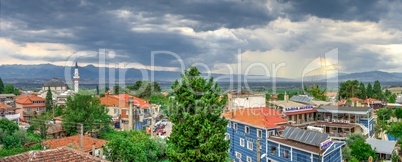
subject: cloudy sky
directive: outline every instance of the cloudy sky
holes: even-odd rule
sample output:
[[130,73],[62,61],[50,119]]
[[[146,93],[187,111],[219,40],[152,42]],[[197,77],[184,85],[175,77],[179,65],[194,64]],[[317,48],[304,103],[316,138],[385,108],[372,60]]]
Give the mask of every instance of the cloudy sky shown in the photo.
[[[101,66],[98,52],[106,49],[105,63],[120,63],[126,67],[149,68],[153,65],[157,70],[180,70],[182,66],[196,65],[203,71],[211,71],[219,73],[234,73],[272,75],[277,67],[277,76],[293,78],[300,77],[303,72],[322,67],[320,72],[338,68],[339,72],[356,72],[378,70],[402,73],[402,1],[384,1],[369,0],[365,1],[347,0],[332,1],[310,0],[289,1],[285,0],[198,0],[190,1],[168,0],[114,1],[50,1],[34,0],[30,1],[18,0],[1,0],[0,28],[0,64],[34,64],[51,63],[57,65],[70,65],[69,60],[77,58],[82,66],[90,64]],[[156,51],[165,51],[159,54],[151,55]]]

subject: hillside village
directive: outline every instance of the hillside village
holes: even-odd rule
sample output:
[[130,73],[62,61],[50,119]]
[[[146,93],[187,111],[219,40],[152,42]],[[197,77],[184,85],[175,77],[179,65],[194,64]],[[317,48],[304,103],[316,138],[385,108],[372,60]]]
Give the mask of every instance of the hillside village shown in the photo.
[[[138,82],[132,86],[127,86],[134,91],[127,91],[127,88],[115,86],[111,89],[105,89],[102,94],[98,88],[94,91],[80,90],[80,79],[79,68],[76,62],[73,78],[74,84],[70,90],[63,79],[55,78],[43,84],[42,88],[39,92],[22,91],[0,94],[0,131],[1,138],[0,161],[24,161],[32,157],[40,161],[59,159],[74,161],[80,159],[86,161],[167,161],[175,155],[170,153],[167,143],[179,139],[184,139],[185,135],[178,137],[180,132],[197,134],[204,133],[201,129],[181,127],[179,122],[190,122],[183,118],[176,118],[183,113],[177,102],[194,102],[177,99],[179,91],[168,93],[161,90],[156,83]],[[382,90],[379,82],[375,82],[374,88],[360,84],[356,81],[341,82],[339,92],[330,92],[320,91],[318,86],[309,86],[303,94],[281,94],[283,99],[277,94],[270,94],[242,89],[212,97],[217,103],[222,102],[217,117],[226,122],[221,138],[223,148],[227,148],[228,161],[296,161],[300,162],[315,161],[366,161],[370,159],[376,161],[396,161],[401,160],[402,116],[402,94],[393,94],[387,90]],[[141,86],[147,86],[143,92],[139,94]],[[0,87],[5,86],[1,81]],[[179,86],[174,83],[172,87]],[[3,87],[2,92],[7,92]]]

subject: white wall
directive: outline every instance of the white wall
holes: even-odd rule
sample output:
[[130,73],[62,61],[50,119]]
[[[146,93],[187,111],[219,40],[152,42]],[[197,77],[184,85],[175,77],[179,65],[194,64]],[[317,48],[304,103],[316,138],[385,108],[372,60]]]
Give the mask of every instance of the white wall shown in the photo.
[[266,101],[265,97],[259,96],[250,96],[248,97],[233,97],[232,101],[230,101],[234,103],[232,104],[234,107],[235,108],[247,108],[262,107],[266,107]]

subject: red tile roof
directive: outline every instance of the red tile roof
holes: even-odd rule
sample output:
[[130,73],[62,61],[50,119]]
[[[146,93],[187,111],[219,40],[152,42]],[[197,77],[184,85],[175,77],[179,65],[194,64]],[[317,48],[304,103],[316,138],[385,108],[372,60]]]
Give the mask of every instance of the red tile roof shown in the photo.
[[119,95],[108,95],[100,99],[102,104],[106,105],[107,106],[114,106],[123,108],[127,108],[129,107],[128,102],[129,104],[129,98],[132,97],[133,99],[134,105],[135,105],[141,108],[147,108],[151,107],[151,104],[150,104],[146,101],[143,99],[127,94],[121,94]]
[[0,103],[0,109],[11,109],[12,107],[8,105]]
[[28,95],[20,95],[22,96],[17,96],[16,99],[16,103],[25,105],[29,104],[33,104],[33,101],[45,101],[45,99],[37,96],[33,96],[32,94],[32,96]]
[[265,107],[263,108],[247,108],[235,110],[233,113],[233,118],[232,116],[232,112],[227,112],[223,113],[223,115],[226,119],[231,120],[237,121],[243,123],[264,128],[273,128],[278,127],[279,124],[284,124],[288,122],[286,119],[282,118],[282,113],[275,109]]
[[357,101],[362,101],[364,100],[354,97],[350,98],[350,99],[352,102]]
[[[71,145],[78,149],[80,148],[80,136],[78,135],[74,135],[76,136],[73,136],[57,139],[48,140],[43,142],[43,144],[51,149],[60,147],[67,146]],[[102,146],[107,142],[104,140],[84,136],[83,150],[86,152],[91,151],[92,149],[93,144],[95,144],[95,148],[102,148]]]
[[60,148],[47,150],[43,150],[31,151],[11,156],[10,156],[0,159],[0,162],[24,162],[22,161],[29,162],[56,162],[54,161],[61,162],[105,162],[108,160],[101,159],[80,151],[76,150],[66,147],[62,147]]

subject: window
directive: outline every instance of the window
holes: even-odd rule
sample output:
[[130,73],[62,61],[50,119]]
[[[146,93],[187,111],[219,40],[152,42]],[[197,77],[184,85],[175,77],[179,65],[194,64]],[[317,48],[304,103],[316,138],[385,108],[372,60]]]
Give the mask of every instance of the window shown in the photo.
[[276,153],[276,147],[275,146],[271,146],[271,155],[275,155]]
[[230,134],[229,133],[225,133],[225,140],[230,140]]
[[244,139],[240,138],[240,146],[244,147]]
[[114,109],[114,114],[118,114],[117,111],[117,109]]
[[252,162],[252,158],[248,156],[247,155],[247,160],[246,158],[247,162]]
[[233,129],[237,130],[237,123],[233,123]]
[[284,150],[283,153],[284,155],[283,156],[284,158],[289,159],[289,151],[288,150]]
[[241,153],[237,152],[235,154],[237,159],[241,159],[242,155]]
[[228,123],[227,127],[230,128],[231,126],[231,122],[228,122]]
[[251,150],[253,150],[253,143],[249,141],[247,141],[247,148]]
[[125,111],[126,115],[129,115],[129,111],[127,110],[125,110],[126,112]]
[[262,138],[262,130],[258,129],[257,130],[257,136],[258,138]]
[[250,132],[250,128],[247,126],[245,126],[245,133],[249,134]]

